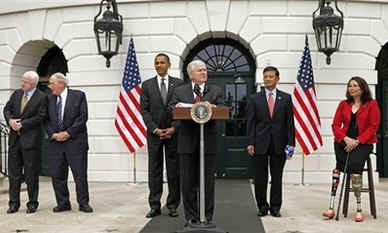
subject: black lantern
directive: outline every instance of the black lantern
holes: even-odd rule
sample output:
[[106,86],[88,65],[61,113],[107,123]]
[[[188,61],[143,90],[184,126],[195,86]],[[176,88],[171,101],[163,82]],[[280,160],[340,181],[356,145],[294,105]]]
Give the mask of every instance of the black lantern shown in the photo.
[[[99,54],[104,56],[107,60],[105,65],[110,68],[110,58],[118,53],[119,46],[122,42],[122,33],[123,29],[122,16],[118,13],[116,1],[114,0],[102,0],[100,3],[99,13],[95,16],[94,21],[94,31],[96,36],[97,46]],[[102,8],[105,3],[107,8],[107,10],[102,14],[101,18]],[[112,6],[113,12],[111,9]]]
[[332,1],[330,0],[319,0],[319,5],[318,9],[313,12],[313,26],[317,42],[318,50],[323,53],[327,55],[326,63],[330,64],[331,61],[330,56],[335,52],[339,50],[344,24],[343,16],[343,12],[339,9],[337,4],[337,0],[334,0],[335,4],[336,11],[339,12],[339,15],[334,13],[334,9],[330,5]]

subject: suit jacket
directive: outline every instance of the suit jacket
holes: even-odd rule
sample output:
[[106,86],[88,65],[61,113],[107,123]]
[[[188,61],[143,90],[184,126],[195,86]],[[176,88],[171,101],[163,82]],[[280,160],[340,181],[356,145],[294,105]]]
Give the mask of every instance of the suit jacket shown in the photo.
[[[178,153],[194,153],[198,149],[200,136],[200,128],[198,124],[191,120],[182,120],[180,121],[174,121],[172,124],[177,128],[179,128],[178,137]],[[194,96],[191,82],[175,89],[171,100],[168,105],[172,108],[179,102],[188,103],[194,103]],[[216,153],[217,149],[216,130],[216,121],[212,120],[207,122],[204,127],[205,153]],[[204,92],[201,101],[207,101],[215,105],[223,105],[224,101],[223,94],[220,88],[214,85],[210,85],[206,84]]]
[[[373,144],[377,142],[377,138],[376,133],[379,127],[380,121],[380,111],[377,102],[374,100],[372,100],[367,103],[363,104],[359,109],[356,114],[356,120],[359,132],[358,140],[363,144]],[[338,106],[333,121],[332,128],[335,139],[336,142],[340,143],[346,135],[348,129],[351,121],[352,104],[347,102],[348,101],[342,100]]]
[[175,88],[183,83],[183,81],[179,79],[174,77],[168,76],[168,90],[166,104],[163,103],[158,82],[156,75],[154,78],[149,79],[142,83],[142,91],[140,99],[141,108],[141,112],[142,116],[147,128],[148,138],[152,138],[159,139],[153,132],[156,128],[164,129],[165,128],[171,127],[172,118],[171,109],[167,104],[170,101]]
[[51,138],[53,134],[62,131],[67,131],[71,137],[66,141],[62,142],[58,142],[54,140],[50,141],[51,150],[58,151],[64,151],[68,153],[75,154],[85,153],[88,149],[88,141],[87,128],[86,123],[88,119],[88,114],[87,101],[84,92],[77,90],[68,89],[68,93],[64,109],[63,122],[63,128],[59,129],[58,125],[57,110],[57,96],[53,95],[48,95],[48,119],[45,125],[49,138]]
[[[21,119],[22,127],[20,131],[20,141],[22,149],[39,149],[41,145],[41,128],[42,122],[46,116],[46,112],[47,102],[46,95],[41,91],[37,89],[36,90],[27,103],[24,109],[23,113],[21,113],[21,103],[24,93],[23,89],[19,89],[14,91],[6,105],[3,110],[5,119],[8,125],[10,119]],[[9,146],[14,147],[17,141],[18,133],[11,128],[9,138]]]
[[259,93],[255,93],[248,98],[247,107],[247,123],[248,145],[254,145],[255,149],[255,154],[263,155],[267,152],[272,136],[276,154],[283,154],[286,145],[295,146],[295,132],[292,105],[292,100],[290,95],[277,89],[274,110],[272,118],[270,116],[265,90],[263,89]]

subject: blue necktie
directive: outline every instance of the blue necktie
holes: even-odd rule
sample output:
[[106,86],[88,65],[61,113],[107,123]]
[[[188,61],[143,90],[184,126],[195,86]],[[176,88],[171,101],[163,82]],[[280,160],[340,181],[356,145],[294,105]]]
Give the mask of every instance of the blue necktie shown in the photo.
[[63,127],[62,111],[62,101],[61,96],[56,97],[58,98],[57,103],[57,110],[58,126],[58,127],[60,131]]

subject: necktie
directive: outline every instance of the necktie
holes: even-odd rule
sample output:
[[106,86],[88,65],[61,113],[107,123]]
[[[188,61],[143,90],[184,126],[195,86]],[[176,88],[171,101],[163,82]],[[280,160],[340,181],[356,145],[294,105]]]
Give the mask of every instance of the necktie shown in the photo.
[[196,103],[201,101],[202,94],[200,90],[200,88],[198,84],[195,84],[194,87],[194,92],[196,95],[194,102]]
[[22,114],[28,101],[28,96],[27,98],[26,92],[23,96],[21,104],[21,112]]
[[270,92],[268,98],[268,105],[271,118],[273,115],[274,105],[274,101],[273,94],[274,93]]
[[167,99],[167,91],[165,82],[165,78],[162,78],[161,81],[161,86],[160,91],[163,103],[165,106]]
[[57,112],[58,124],[58,128],[61,130],[63,126],[62,111],[62,101],[61,96],[56,97],[58,98],[57,101]]

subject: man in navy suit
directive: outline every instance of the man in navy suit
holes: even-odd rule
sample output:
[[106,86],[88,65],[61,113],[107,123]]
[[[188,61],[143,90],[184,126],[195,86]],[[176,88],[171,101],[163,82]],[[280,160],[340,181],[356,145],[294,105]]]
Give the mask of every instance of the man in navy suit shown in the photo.
[[88,113],[86,96],[82,91],[69,89],[68,86],[68,79],[61,73],[54,73],[49,80],[49,86],[53,94],[48,97],[48,120],[45,126],[50,140],[51,164],[51,169],[52,181],[56,197],[57,205],[53,210],[54,212],[71,211],[71,205],[69,199],[69,192],[67,184],[68,174],[68,166],[71,168],[76,186],[77,199],[79,206],[79,210],[86,213],[93,212],[92,208],[89,204],[89,196],[87,178],[88,139],[86,123],[88,118]]
[[[269,209],[273,217],[281,217],[280,210],[282,202],[282,176],[286,158],[285,150],[287,145],[293,150],[295,143],[295,133],[292,106],[292,100],[290,95],[276,88],[279,78],[279,72],[276,67],[268,66],[263,71],[264,88],[258,93],[256,93],[249,97],[247,104],[247,125],[248,143],[247,150],[253,161],[255,169],[255,196],[259,211],[258,216],[262,217],[268,214]],[[268,164],[270,165],[271,179],[270,204],[267,202]]]
[[142,92],[140,100],[141,106],[141,112],[145,123],[147,127],[147,143],[149,156],[148,169],[149,186],[150,192],[148,200],[151,210],[147,213],[146,217],[151,218],[161,214],[161,204],[160,200],[162,195],[163,187],[163,153],[165,156],[169,194],[167,198],[167,206],[170,218],[179,216],[176,210],[180,202],[179,162],[179,158],[177,152],[177,142],[176,129],[171,125],[172,119],[171,109],[168,108],[168,103],[176,87],[180,85],[183,81],[177,78],[169,76],[167,72],[171,65],[168,55],[161,53],[154,58],[154,64],[157,76],[147,80],[142,85]]

